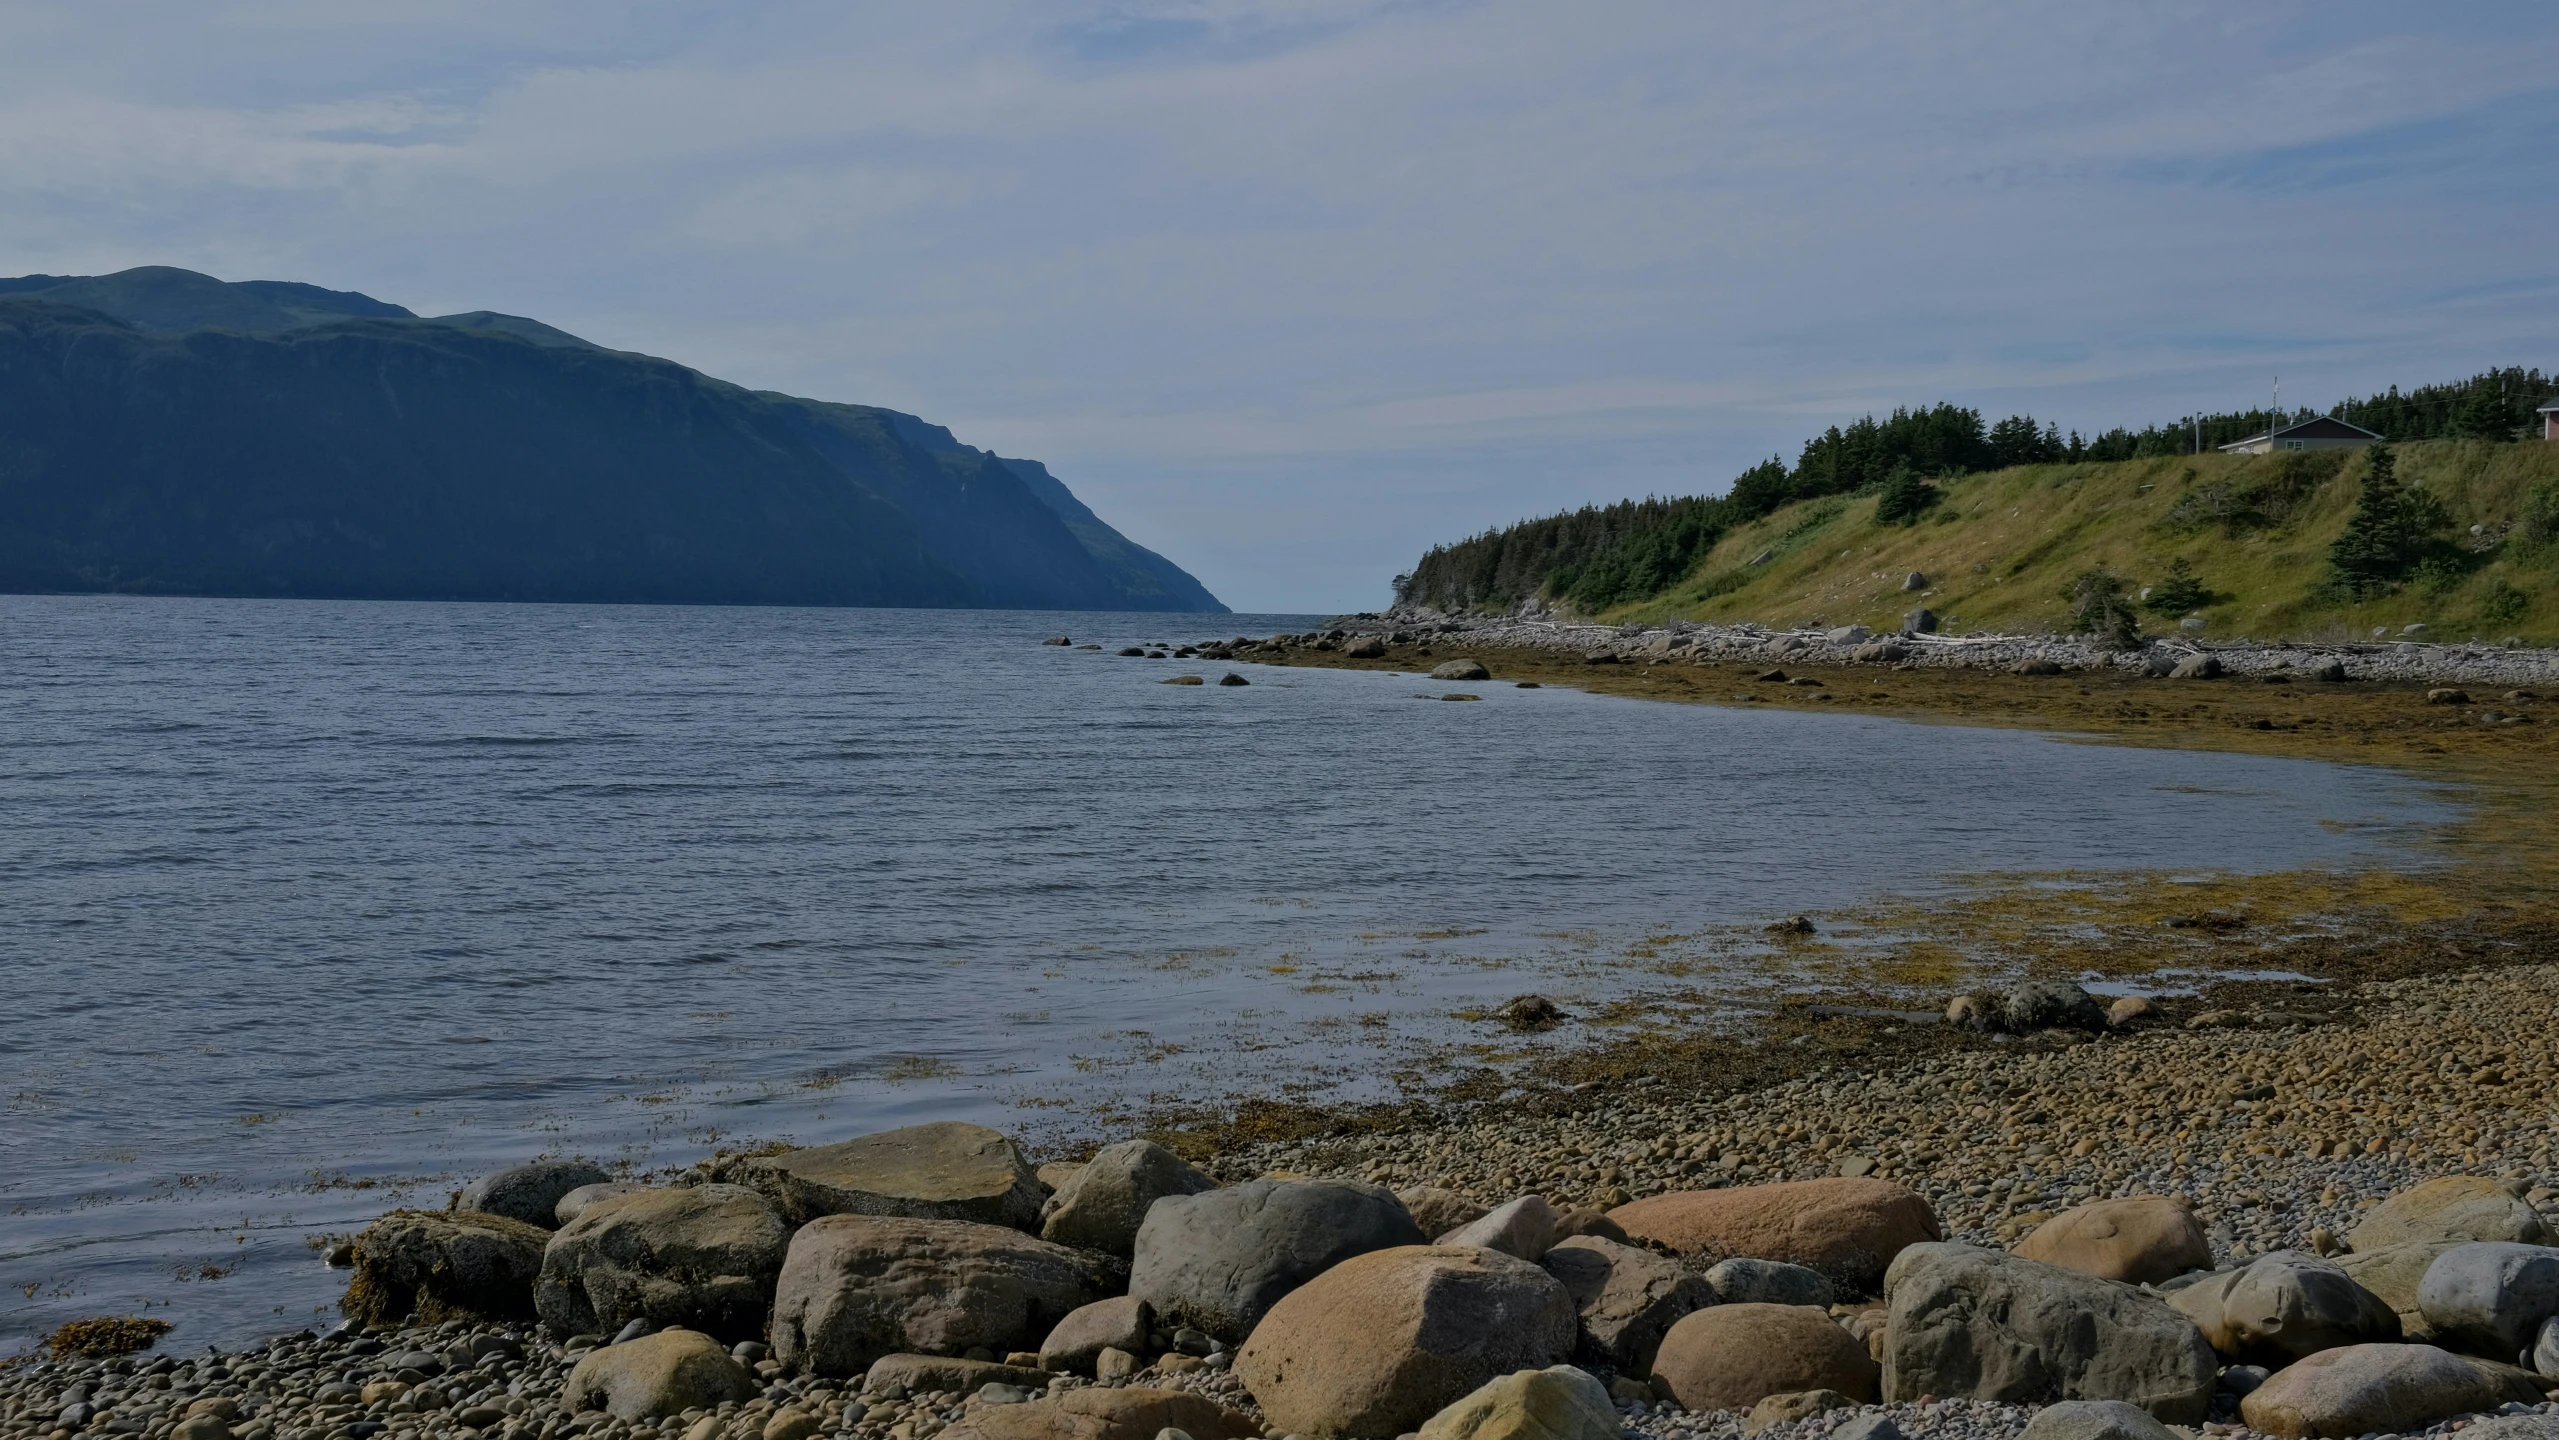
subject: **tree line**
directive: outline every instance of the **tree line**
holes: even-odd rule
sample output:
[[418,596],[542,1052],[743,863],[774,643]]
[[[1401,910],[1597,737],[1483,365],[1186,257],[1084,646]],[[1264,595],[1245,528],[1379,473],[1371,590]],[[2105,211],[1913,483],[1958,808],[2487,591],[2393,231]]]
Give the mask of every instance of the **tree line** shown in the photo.
[[[1433,549],[1395,585],[1397,602],[1448,611],[1511,610],[1529,598],[1564,601],[1585,612],[1650,597],[1687,577],[1725,532],[1798,500],[1882,491],[1879,519],[1907,524],[1935,503],[1933,480],[2023,464],[2117,461],[2206,451],[2317,414],[2307,408],[2282,414],[2265,408],[2184,417],[2134,430],[2118,426],[2089,438],[2023,414],[1986,424],[1979,409],[1941,403],[1833,426],[1806,440],[1792,466],[1776,455],[1742,472],[1722,496],[1651,497],[1528,520]],[[2510,441],[2535,433],[2536,409],[2559,389],[2559,376],[2512,366],[2457,381],[2347,400],[2324,412],[2399,441],[2457,438]]]

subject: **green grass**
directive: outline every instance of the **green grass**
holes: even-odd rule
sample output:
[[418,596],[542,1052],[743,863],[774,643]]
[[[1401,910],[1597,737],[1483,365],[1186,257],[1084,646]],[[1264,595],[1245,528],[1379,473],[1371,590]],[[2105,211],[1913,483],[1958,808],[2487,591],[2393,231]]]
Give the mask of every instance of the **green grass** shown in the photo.
[[[2311,452],[2292,456],[2182,456],[2123,462],[2025,466],[1942,481],[1943,498],[1933,511],[1907,526],[1877,525],[1874,494],[1793,504],[1724,536],[1690,576],[1651,600],[1620,607],[1599,618],[1897,627],[1905,611],[1924,603],[1951,629],[2046,632],[2068,629],[2067,586],[2083,570],[2107,568],[2136,591],[2165,579],[2172,559],[2183,557],[2214,598],[2200,610],[2207,638],[2367,639],[2374,627],[2427,623],[2431,639],[2559,641],[2559,542],[2528,549],[2512,538],[2382,596],[2349,603],[2327,587],[2326,551],[2354,508],[2365,463],[2363,452]],[[2396,446],[2399,479],[2441,498],[2454,523],[2445,535],[2469,552],[2472,524],[2498,535],[2521,517],[2534,486],[2559,484],[2559,444],[2434,441]],[[2173,631],[2179,616],[2143,614],[2145,631]],[[1924,594],[1900,589],[1912,570],[1928,577]]]

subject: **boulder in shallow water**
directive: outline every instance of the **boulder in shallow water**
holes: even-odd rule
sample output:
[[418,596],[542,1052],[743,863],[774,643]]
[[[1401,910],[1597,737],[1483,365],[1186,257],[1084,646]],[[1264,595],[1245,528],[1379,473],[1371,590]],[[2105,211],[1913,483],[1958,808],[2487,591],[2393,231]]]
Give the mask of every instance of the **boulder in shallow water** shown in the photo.
[[839,1143],[741,1160],[732,1167],[734,1179],[765,1194],[795,1226],[824,1215],[847,1214],[968,1221],[1037,1232],[1045,1196],[1036,1174],[1011,1140],[991,1128],[960,1122],[935,1122],[860,1137]]
[[438,1324],[451,1319],[492,1321],[532,1319],[536,1286],[550,1232],[503,1216],[464,1211],[444,1212],[401,1210],[382,1216],[357,1237],[353,1246],[354,1276],[339,1306],[349,1318],[369,1325]]

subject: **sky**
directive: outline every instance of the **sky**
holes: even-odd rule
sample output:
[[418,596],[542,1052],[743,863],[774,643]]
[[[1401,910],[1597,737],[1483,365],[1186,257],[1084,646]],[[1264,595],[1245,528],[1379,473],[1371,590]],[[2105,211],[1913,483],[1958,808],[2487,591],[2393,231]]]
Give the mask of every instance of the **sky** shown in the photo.
[[754,386],[914,411],[991,450],[1043,460],[1112,524],[1184,565],[1239,611],[1371,610],[1429,545],[1586,502],[1719,491],[1743,468],[1862,413],[1946,400],[2092,432],[2266,400],[2314,404],[2509,364],[2559,366],[2559,7],[2543,3],[1946,3],[1476,0],[935,0],[929,4],[503,0],[12,0],[0,9],[0,273],[98,274],[145,263],[359,290],[427,314],[494,308]]

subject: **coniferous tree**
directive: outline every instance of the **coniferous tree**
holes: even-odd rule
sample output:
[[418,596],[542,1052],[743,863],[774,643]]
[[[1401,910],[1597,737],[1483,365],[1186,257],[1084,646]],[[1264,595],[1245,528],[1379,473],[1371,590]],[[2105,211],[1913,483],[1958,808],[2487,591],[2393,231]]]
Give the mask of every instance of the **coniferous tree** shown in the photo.
[[2155,613],[2179,616],[2197,609],[2211,602],[2212,594],[2193,572],[2187,560],[2182,556],[2172,559],[2167,576],[2152,588],[2145,605]]
[[1934,506],[1940,496],[1937,488],[1926,481],[1906,461],[1896,465],[1885,481],[1877,503],[1875,518],[1878,524],[1911,524]]
[[2073,604],[2073,627],[2076,632],[2094,635],[2102,648],[2128,650],[2140,648],[2137,616],[2123,592],[2123,581],[2102,568],[2082,572],[2061,595]]
[[2358,597],[2386,592],[2399,582],[2415,562],[2426,537],[2422,508],[2414,505],[2395,477],[2395,458],[2387,445],[2375,445],[2366,450],[2367,468],[2356,510],[2343,531],[2330,547],[2329,561],[2335,583]]

